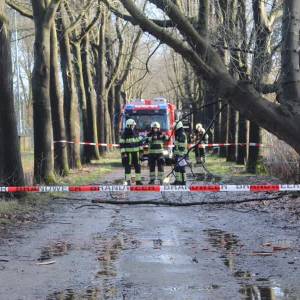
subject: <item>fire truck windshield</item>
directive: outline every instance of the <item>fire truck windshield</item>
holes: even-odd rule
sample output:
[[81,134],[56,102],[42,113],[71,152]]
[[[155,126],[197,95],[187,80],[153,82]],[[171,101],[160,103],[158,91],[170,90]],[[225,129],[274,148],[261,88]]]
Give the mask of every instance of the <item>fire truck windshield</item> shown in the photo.
[[140,112],[134,113],[126,113],[126,120],[130,118],[135,120],[137,124],[136,127],[139,131],[146,131],[150,130],[151,123],[156,121],[157,122],[161,125],[161,130],[166,131],[170,129],[169,122],[169,117],[167,113],[161,114],[157,114],[143,113],[139,111]]

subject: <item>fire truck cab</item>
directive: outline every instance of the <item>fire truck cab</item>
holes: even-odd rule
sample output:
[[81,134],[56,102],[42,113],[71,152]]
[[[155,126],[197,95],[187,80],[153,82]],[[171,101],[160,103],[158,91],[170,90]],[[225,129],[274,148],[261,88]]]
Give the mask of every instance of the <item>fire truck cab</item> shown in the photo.
[[[176,122],[176,116],[175,118],[176,109],[175,105],[170,103],[164,98],[157,98],[153,99],[144,99],[134,100],[125,105],[121,113],[120,126],[121,132],[125,127],[126,120],[130,119],[134,119],[136,123],[136,128],[141,136],[145,136],[146,137],[151,128],[151,123],[155,121],[159,122],[162,131],[165,135],[169,137],[169,141],[165,143],[164,148],[164,156],[167,160],[172,159],[173,154],[172,150],[173,140],[173,128]],[[148,147],[146,144],[144,147],[144,156],[146,157],[148,153]]]

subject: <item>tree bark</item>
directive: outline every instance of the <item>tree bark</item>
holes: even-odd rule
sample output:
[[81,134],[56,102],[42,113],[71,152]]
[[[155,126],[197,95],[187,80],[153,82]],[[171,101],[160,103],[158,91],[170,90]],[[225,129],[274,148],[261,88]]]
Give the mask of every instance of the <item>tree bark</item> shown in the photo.
[[[237,156],[236,160],[237,164],[244,165],[246,162],[247,156],[247,151],[246,145],[239,145],[247,143],[247,121],[241,113],[238,113],[238,139]],[[239,0],[239,10],[238,14],[239,16],[237,25],[239,34],[240,46],[241,49],[247,49],[248,45],[247,34],[247,29],[246,6],[246,0]],[[239,79],[244,81],[248,80],[248,60],[247,53],[241,51],[238,55],[238,69]]]
[[237,141],[236,136],[236,110],[230,105],[228,108],[228,118],[229,116],[228,125],[228,143],[233,144],[235,144],[230,146],[229,145],[227,152],[227,161],[235,162],[236,160],[236,145],[235,145]]
[[[247,123],[245,118],[239,113],[238,116],[238,144],[239,142],[237,153],[237,158],[236,160],[237,164],[244,165],[246,161],[246,157],[247,153],[246,151],[247,135]],[[240,144],[244,144],[245,145],[240,145]]]
[[67,24],[66,24],[64,11],[61,7],[61,17],[57,20],[59,32],[61,32],[59,40],[60,48],[61,67],[62,73],[64,92],[64,108],[67,137],[68,141],[74,142],[74,144],[68,144],[69,164],[71,168],[81,168],[80,146],[81,145],[77,143],[80,142],[80,123],[78,107],[78,99],[76,94],[74,74],[74,70],[72,61],[72,57],[69,34],[65,32],[67,28]]
[[[82,41],[82,56],[83,70],[83,74],[85,89],[87,104],[87,110],[88,126],[87,130],[88,141],[91,141],[97,144],[99,140],[98,137],[97,111],[95,90],[91,73],[91,64],[90,53],[89,44],[90,46],[88,34]],[[99,148],[98,146],[89,146],[88,151],[88,155],[89,159],[100,159]]]
[[[73,42],[73,47],[74,55],[76,59],[75,68],[76,68],[76,72],[77,92],[79,101],[81,118],[81,134],[84,141],[89,141],[93,142],[93,139],[90,139],[88,132],[89,124],[88,114],[87,107],[87,100],[83,72],[83,66],[81,50],[81,42]],[[84,146],[81,157],[81,161],[86,164],[90,162],[93,157],[92,153],[92,149],[96,147],[90,146]]]
[[[253,58],[251,79],[256,89],[259,91],[261,90],[261,85],[267,82],[271,69],[272,63],[271,46],[271,42],[272,24],[270,24],[268,17],[265,10],[265,4],[263,0],[253,0],[252,4],[253,8],[253,12],[256,38],[255,39],[255,48]],[[248,152],[247,171],[252,173],[256,173],[256,165],[258,161],[260,151],[260,147],[253,147],[249,146]],[[261,135],[260,128],[257,123],[250,122],[249,127],[249,142],[261,144]]]
[[10,34],[8,26],[8,21],[5,12],[5,0],[0,0],[0,145],[1,143],[0,152],[0,185],[15,185],[20,186],[24,185],[24,178],[20,151],[19,140],[17,130],[17,125],[14,106],[14,102],[12,82],[13,82],[11,53],[10,42]]
[[[53,23],[51,30],[51,41],[50,74],[50,92],[51,104],[52,122],[54,141],[62,141],[66,140],[66,136],[64,114],[63,99],[61,91],[59,76],[58,49],[58,42],[57,38],[56,27]],[[54,163],[56,172],[60,175],[64,176],[68,174],[69,170],[67,150],[67,144],[59,142],[54,144]]]
[[[115,108],[115,112],[117,120],[121,119],[120,118],[121,110],[122,110],[122,106],[124,103],[122,101],[122,97],[121,93],[122,89],[122,85],[118,84],[116,84],[115,87],[115,99],[116,103]],[[120,130],[119,125],[118,123],[116,127],[115,125],[115,137],[117,141],[120,133],[119,130]]]
[[60,1],[52,1],[47,7],[44,0],[32,0],[33,14],[34,18],[35,30],[34,57],[35,57],[32,81],[33,103],[34,135],[34,170],[35,182],[40,183],[45,182],[50,183],[55,181],[54,175],[53,148],[53,137],[51,111],[50,98],[50,28]]
[[[97,114],[98,118],[98,135],[100,143],[106,143],[105,134],[106,134],[105,129],[105,119],[106,121],[105,112],[106,107],[105,90],[105,53],[106,49],[105,44],[106,17],[105,12],[101,12],[101,21],[99,32],[99,44],[97,54],[98,54],[97,61],[97,68],[96,66],[97,74],[97,98],[98,110]],[[105,151],[105,148],[100,147],[100,152],[102,155]]]
[[300,39],[299,35],[300,25],[300,2],[296,0],[290,0],[288,1],[284,1],[284,11],[282,27],[282,34],[283,38],[281,54],[282,54],[282,63],[281,67],[282,72],[281,87],[281,93],[280,102],[287,105],[288,109],[294,112],[299,114],[300,110],[300,63]]

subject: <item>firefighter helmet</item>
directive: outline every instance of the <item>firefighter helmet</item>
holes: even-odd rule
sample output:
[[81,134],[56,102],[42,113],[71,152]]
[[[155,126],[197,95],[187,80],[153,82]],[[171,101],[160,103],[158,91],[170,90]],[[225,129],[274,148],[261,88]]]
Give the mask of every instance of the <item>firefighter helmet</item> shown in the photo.
[[151,128],[155,128],[160,129],[160,125],[159,122],[152,122],[151,124]]
[[137,125],[136,124],[135,120],[132,119],[128,119],[126,122],[126,127],[129,127]]
[[183,124],[180,120],[179,122],[177,122],[175,126],[175,130],[177,130],[181,128],[183,128]]
[[196,124],[195,128],[197,129],[195,130],[201,130],[203,128],[201,123],[197,123],[199,124]]

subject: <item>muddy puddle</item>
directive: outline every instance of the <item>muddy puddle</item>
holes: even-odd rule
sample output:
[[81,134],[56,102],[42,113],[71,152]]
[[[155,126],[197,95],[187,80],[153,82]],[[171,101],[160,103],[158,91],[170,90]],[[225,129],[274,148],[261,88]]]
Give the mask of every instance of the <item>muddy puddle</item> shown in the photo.
[[206,229],[204,231],[210,244],[215,248],[219,250],[221,254],[220,257],[225,265],[229,270],[240,286],[239,292],[241,295],[241,299],[246,300],[272,300],[295,299],[299,298],[289,298],[289,291],[286,289],[283,290],[280,286],[269,278],[258,277],[256,273],[252,273],[248,270],[240,269],[236,258],[240,255],[240,251],[244,246],[240,241],[237,235],[218,229]]

